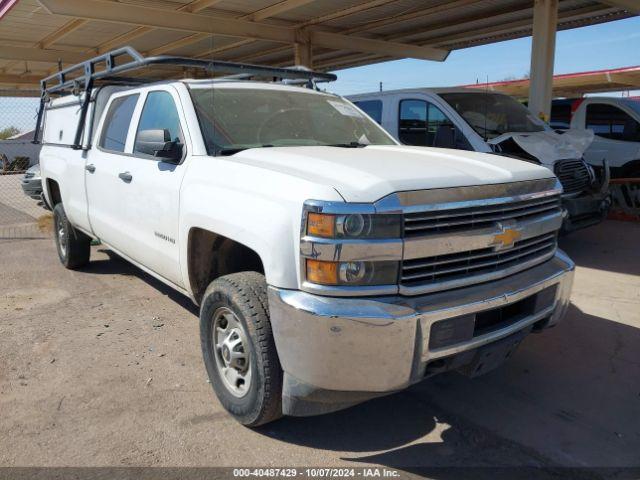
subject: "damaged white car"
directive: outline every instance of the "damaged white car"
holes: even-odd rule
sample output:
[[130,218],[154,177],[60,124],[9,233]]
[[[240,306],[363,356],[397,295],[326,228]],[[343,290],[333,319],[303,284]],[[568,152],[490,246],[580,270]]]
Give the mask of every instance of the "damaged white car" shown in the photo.
[[403,144],[467,150],[503,155],[544,165],[556,174],[563,186],[563,208],[567,211],[563,229],[571,231],[598,223],[606,216],[611,202],[608,192],[609,174],[606,165],[598,176],[592,167],[584,161],[583,155],[593,140],[593,133],[585,131],[570,131],[562,135],[555,132],[512,97],[502,94],[471,89],[412,89],[356,95],[349,98]]

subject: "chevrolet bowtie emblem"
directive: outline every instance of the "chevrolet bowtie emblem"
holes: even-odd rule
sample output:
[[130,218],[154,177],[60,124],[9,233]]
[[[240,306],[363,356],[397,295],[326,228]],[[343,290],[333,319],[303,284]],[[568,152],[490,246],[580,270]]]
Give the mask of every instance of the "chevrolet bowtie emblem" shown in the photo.
[[512,248],[515,242],[519,240],[522,236],[522,233],[520,231],[510,228],[506,228],[500,225],[502,232],[494,236],[493,243],[497,250]]

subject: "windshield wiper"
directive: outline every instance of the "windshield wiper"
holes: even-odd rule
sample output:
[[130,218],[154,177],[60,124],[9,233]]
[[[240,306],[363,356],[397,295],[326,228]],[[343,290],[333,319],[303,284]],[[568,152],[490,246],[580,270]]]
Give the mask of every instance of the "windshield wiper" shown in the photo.
[[269,148],[275,146],[270,144],[266,144],[264,145],[252,146],[221,149],[216,152],[218,156],[230,156],[248,149],[257,148]]
[[222,149],[217,151],[217,155],[220,156],[228,156],[233,155],[240,152],[248,149],[250,147],[245,147],[243,148],[238,148]]
[[366,144],[355,141],[350,142],[348,143],[330,144],[325,146],[344,148],[363,148],[369,146],[369,144]]

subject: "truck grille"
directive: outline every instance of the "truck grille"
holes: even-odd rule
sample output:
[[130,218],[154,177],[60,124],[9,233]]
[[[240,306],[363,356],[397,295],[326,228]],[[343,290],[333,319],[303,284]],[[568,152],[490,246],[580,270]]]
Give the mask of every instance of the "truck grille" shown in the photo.
[[556,248],[556,234],[553,233],[516,242],[510,250],[497,252],[492,248],[488,248],[413,260],[405,260],[402,264],[402,272],[401,283],[408,286],[412,286],[418,283],[422,285],[426,283],[464,278],[470,275],[480,275],[507,269],[511,267],[531,260],[547,258]]
[[543,261],[551,256],[556,250],[556,232],[516,242],[510,250],[496,252],[493,248],[488,248],[420,259],[410,260],[405,260],[402,265],[401,284],[405,286],[426,285],[432,283],[436,283],[486,274],[503,270],[507,270],[511,267],[537,260]]
[[591,184],[591,177],[587,166],[585,162],[581,160],[563,160],[556,163],[554,167],[554,172],[563,186],[564,193],[576,193],[584,191]]
[[[505,277],[535,266],[551,258],[557,249],[557,235],[562,216],[560,194],[498,204],[478,204],[474,206],[404,214],[405,237],[411,246],[401,264],[400,285],[405,294],[411,295],[438,291],[476,284]],[[498,248],[494,243],[496,236],[507,230],[523,231],[527,233],[511,245],[502,245]],[[432,255],[420,255],[421,250],[428,254],[433,251]],[[465,248],[467,238],[470,245]]]
[[552,196],[543,198],[498,205],[477,206],[452,210],[443,210],[431,212],[411,213],[405,215],[404,223],[405,237],[415,237],[431,234],[472,229],[486,227],[505,220],[516,220],[521,221],[534,216],[560,212],[560,196]]

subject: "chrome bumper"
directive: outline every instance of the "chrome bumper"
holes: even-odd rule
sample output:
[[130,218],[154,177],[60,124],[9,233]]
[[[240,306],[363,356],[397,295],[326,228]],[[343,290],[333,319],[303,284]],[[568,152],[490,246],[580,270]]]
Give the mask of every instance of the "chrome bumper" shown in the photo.
[[[336,298],[319,296],[304,292],[269,288],[269,301],[271,321],[278,353],[286,378],[298,385],[325,391],[342,392],[368,392],[372,395],[399,390],[423,379],[428,365],[435,360],[477,348],[529,328],[537,322],[547,319],[545,326],[551,326],[561,319],[568,306],[573,277],[574,263],[562,252],[558,251],[552,259],[536,267],[501,280],[465,288],[415,297]],[[549,306],[499,329],[444,348],[429,349],[431,326],[437,321],[485,311],[515,303],[557,284],[555,298]]]

